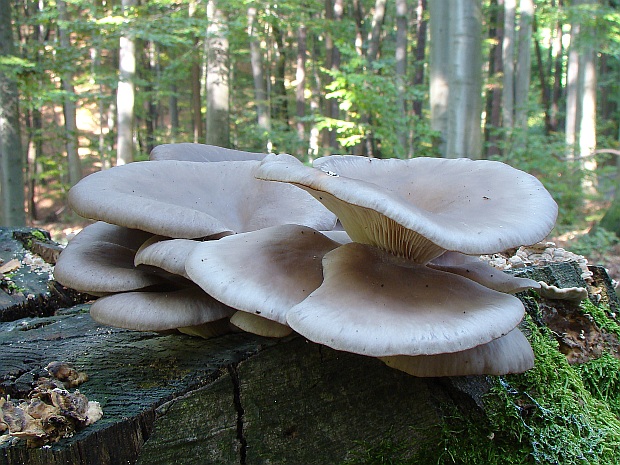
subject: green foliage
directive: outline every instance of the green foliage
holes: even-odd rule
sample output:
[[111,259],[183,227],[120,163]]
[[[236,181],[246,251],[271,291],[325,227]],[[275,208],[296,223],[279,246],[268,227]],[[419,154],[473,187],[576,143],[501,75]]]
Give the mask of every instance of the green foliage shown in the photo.
[[575,242],[570,245],[569,250],[577,254],[586,256],[590,256],[594,253],[603,254],[608,251],[620,241],[616,234],[601,227],[594,228],[594,230],[580,236]]
[[581,306],[582,310],[586,315],[590,316],[599,329],[605,332],[614,334],[620,338],[620,326],[616,320],[609,312],[609,308],[603,305],[597,306],[588,300],[582,302]]
[[579,367],[584,384],[596,399],[607,404],[616,417],[620,417],[620,360],[614,356],[608,353],[604,353],[600,358],[587,362]]

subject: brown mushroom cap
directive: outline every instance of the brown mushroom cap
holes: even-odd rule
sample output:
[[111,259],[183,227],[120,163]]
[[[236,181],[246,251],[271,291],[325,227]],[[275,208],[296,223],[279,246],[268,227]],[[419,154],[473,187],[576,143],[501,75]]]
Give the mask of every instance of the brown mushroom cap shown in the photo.
[[255,153],[235,150],[209,145],[194,143],[178,143],[174,144],[165,144],[157,146],[150,152],[150,160],[156,161],[167,160],[173,160],[203,162],[235,161],[256,160],[261,160],[267,155],[260,153]]
[[131,292],[114,294],[100,298],[92,304],[90,313],[94,320],[100,323],[116,327],[144,331],[162,331],[184,327],[195,326],[232,316],[235,310],[228,307],[209,296],[196,287],[192,287],[168,292]]
[[457,274],[472,280],[489,288],[498,291],[512,294],[530,289],[540,289],[541,285],[538,282],[528,278],[519,278],[504,272],[482,261],[478,257],[474,257],[455,252],[447,252],[429,262],[427,266],[439,270]]
[[161,161],[136,162],[95,173],[83,179],[70,190],[69,201],[73,209],[82,216],[173,238],[199,238],[217,234],[246,232],[280,224],[294,223],[327,230],[331,229],[335,222],[335,216],[308,194],[294,187],[265,182],[255,179],[254,173],[259,167],[260,161],[233,161],[210,163],[165,160]]
[[282,225],[243,234],[225,237],[219,240],[202,242],[194,248],[186,263],[186,271],[190,279],[200,286],[206,293],[236,309],[255,314],[286,325],[286,312],[304,299],[321,284],[323,277],[321,260],[326,253],[340,245],[317,231],[307,227],[295,225]]
[[267,155],[256,175],[261,179],[291,183],[305,189],[336,214],[353,241],[377,246],[392,253],[425,263],[447,250],[458,251],[471,255],[500,252],[509,248],[536,242],[545,237],[553,228],[557,214],[557,206],[537,178],[502,163],[483,160],[419,158],[406,160],[390,159],[375,159],[353,156],[331,156],[315,160],[313,168],[307,167],[290,155]]
[[421,356],[409,356],[399,355],[380,358],[388,366],[418,377],[460,376],[469,375],[502,375],[512,373],[521,373],[530,369],[534,366],[534,354],[528,341],[519,329],[515,328],[506,335],[490,342],[461,352]]
[[54,272],[55,279],[65,286],[95,295],[135,290],[161,283],[165,280],[152,273],[134,269],[134,257],[139,247],[153,235],[142,231],[122,227],[101,222],[97,222],[84,228],[67,246],[59,256]]
[[287,312],[287,322],[297,332],[313,341],[340,350],[378,357],[397,355],[430,355],[463,351],[491,341],[506,334],[516,327],[524,313],[523,305],[516,297],[494,291],[455,274],[439,271],[393,256],[374,247],[350,242],[326,254],[323,259],[324,280],[322,285],[302,302]]

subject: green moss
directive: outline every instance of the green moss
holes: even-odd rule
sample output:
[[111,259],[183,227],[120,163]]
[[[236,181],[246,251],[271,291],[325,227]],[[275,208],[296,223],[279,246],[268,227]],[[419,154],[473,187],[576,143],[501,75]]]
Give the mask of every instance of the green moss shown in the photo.
[[590,316],[596,325],[605,332],[614,334],[620,337],[620,325],[613,319],[609,315],[609,308],[603,305],[597,306],[590,301],[586,300],[581,303],[581,309],[585,314]]

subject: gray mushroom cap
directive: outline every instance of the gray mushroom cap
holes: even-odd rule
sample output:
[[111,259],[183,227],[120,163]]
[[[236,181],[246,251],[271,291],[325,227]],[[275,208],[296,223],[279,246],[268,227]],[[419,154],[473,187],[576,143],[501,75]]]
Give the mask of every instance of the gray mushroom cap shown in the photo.
[[131,163],[95,173],[83,179],[70,190],[69,197],[70,206],[81,216],[173,238],[195,238],[251,231],[279,224],[295,223],[326,230],[332,229],[336,217],[308,194],[295,187],[264,182],[256,179],[254,175],[259,166],[260,161],[232,161],[209,163],[200,163],[170,160]]
[[208,294],[234,308],[248,312],[286,325],[286,312],[304,299],[321,284],[323,277],[321,260],[326,253],[340,245],[317,231],[307,227],[296,225],[282,225],[243,234],[225,237],[216,241],[205,241],[195,247],[185,263],[187,275]]
[[541,289],[540,283],[531,279],[516,277],[500,270],[482,261],[478,257],[474,257],[455,252],[447,252],[429,262],[427,266],[439,270],[457,274],[472,280],[489,288],[498,291],[512,294],[530,289]]
[[230,324],[237,328],[250,333],[266,337],[272,337],[279,338],[287,336],[291,334],[292,330],[288,325],[279,323],[276,321],[261,317],[255,314],[242,311],[238,311],[230,318]]
[[150,152],[150,160],[156,161],[167,160],[178,160],[183,161],[206,162],[233,161],[261,160],[267,155],[260,153],[247,152],[229,149],[216,146],[194,143],[178,143],[174,144],[165,144],[157,146]]
[[331,156],[315,160],[313,168],[307,167],[290,155],[267,155],[256,175],[261,179],[291,183],[305,189],[336,214],[353,241],[377,246],[392,253],[424,263],[448,250],[474,255],[499,252],[509,248],[536,242],[545,237],[553,228],[557,214],[557,206],[549,194],[535,177],[499,162],[482,160],[419,158],[406,160],[390,159],[375,159],[353,156]]
[[65,286],[95,295],[135,290],[165,282],[163,278],[152,273],[135,269],[134,264],[134,257],[139,247],[153,235],[142,231],[122,227],[102,222],[98,222],[84,228],[76,237],[71,240],[59,256],[54,272],[55,279]]
[[121,328],[144,331],[159,331],[196,326],[222,319],[233,315],[235,311],[204,293],[197,287],[191,287],[172,291],[152,292],[130,292],[114,294],[100,298],[92,304],[90,313],[94,320],[100,323]]
[[519,329],[515,328],[506,335],[489,342],[461,352],[421,356],[409,356],[399,355],[388,357],[382,357],[381,360],[389,366],[415,376],[422,377],[456,376],[473,375],[502,375],[512,373],[521,373],[534,367],[534,353],[528,341]]
[[137,252],[134,259],[135,266],[146,265],[156,267],[164,270],[168,272],[188,278],[185,269],[185,262],[197,245],[202,242],[188,239],[173,239],[163,238],[159,236],[154,236],[144,243]]
[[489,289],[461,276],[431,269],[363,244],[349,243],[326,254],[323,259],[324,282],[321,286],[287,313],[287,322],[294,330],[311,340],[339,350],[377,357],[396,355],[430,355],[463,351],[491,341],[508,333],[517,326],[524,314],[523,304],[516,297]]

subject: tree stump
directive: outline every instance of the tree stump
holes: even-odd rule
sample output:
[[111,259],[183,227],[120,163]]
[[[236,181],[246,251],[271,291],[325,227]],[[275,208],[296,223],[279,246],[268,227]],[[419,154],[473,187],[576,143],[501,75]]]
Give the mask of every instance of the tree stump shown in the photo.
[[[542,402],[529,391],[507,407],[496,400],[511,398],[524,375],[505,377],[476,376],[447,378],[417,378],[389,368],[377,359],[336,351],[310,342],[296,335],[278,341],[238,332],[207,340],[182,335],[135,332],[100,326],[89,317],[87,303],[43,313],[28,307],[31,314],[0,323],[0,392],[15,398],[25,395],[48,362],[67,361],[90,376],[78,389],[91,400],[100,402],[104,415],[99,421],[58,442],[40,447],[28,447],[23,440],[11,439],[0,444],[0,465],[111,464],[249,464],[464,463],[514,463],[536,457],[535,440],[516,436],[508,424],[511,415],[519,416],[517,424],[530,424],[535,415],[544,415]],[[521,295],[530,315],[523,329],[535,340],[532,328],[541,328],[543,337],[552,338],[546,327],[586,314],[578,305],[546,301],[530,291]],[[558,285],[584,285],[578,270],[569,263],[523,270],[524,274]],[[603,268],[593,266],[599,308],[610,314],[620,308],[611,283]],[[597,357],[611,349],[614,336],[584,317],[601,339],[589,338],[581,349],[587,353],[597,343]],[[567,369],[566,357],[560,353],[552,372],[564,373]],[[562,339],[574,336],[567,332],[555,334],[562,350]],[[549,364],[548,358],[540,358],[536,364]],[[618,439],[613,431],[604,440]],[[44,290],[38,293],[39,298],[52,291]],[[11,310],[6,312],[1,315],[18,315]],[[533,405],[524,405],[528,395]],[[556,452],[566,460],[567,452]],[[567,460],[559,463],[584,463]],[[478,462],[470,457],[484,457]]]

